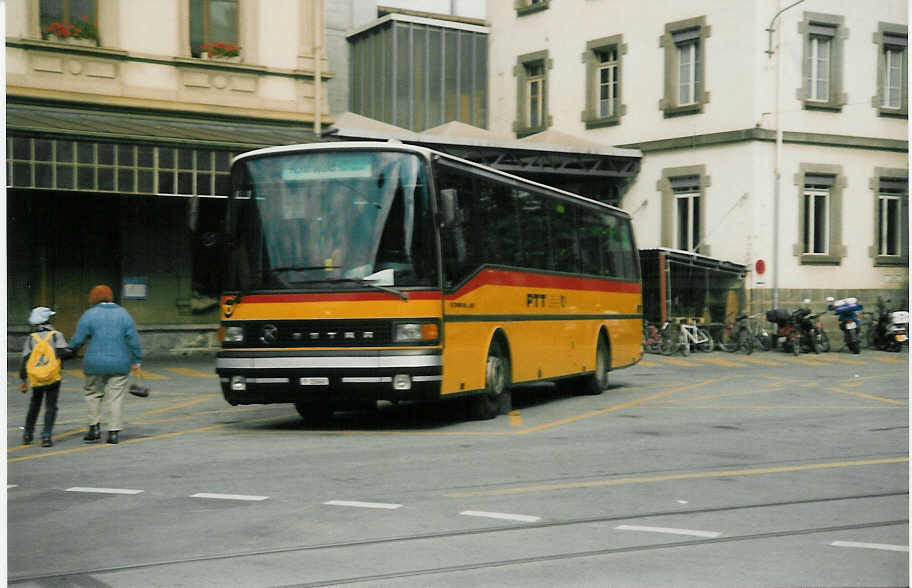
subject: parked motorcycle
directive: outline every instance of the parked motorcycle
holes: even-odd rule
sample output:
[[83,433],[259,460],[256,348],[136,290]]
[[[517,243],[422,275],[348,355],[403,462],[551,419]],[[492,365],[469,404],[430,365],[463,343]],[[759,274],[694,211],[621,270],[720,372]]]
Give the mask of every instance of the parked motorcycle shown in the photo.
[[859,337],[859,327],[858,314],[864,307],[853,297],[837,300],[832,297],[828,297],[828,309],[836,314],[838,320],[839,328],[843,331],[845,344],[853,354],[859,354],[861,349]]
[[887,304],[891,301],[878,298],[877,305],[877,318],[870,335],[870,345],[878,349],[898,352],[908,340],[909,313],[904,310],[888,310]]
[[794,311],[790,311],[786,309],[772,309],[766,313],[767,320],[777,325],[775,340],[780,344],[785,352],[791,352],[797,356],[802,350],[820,353],[822,341],[821,331],[818,329],[820,313],[814,315],[806,305],[810,303],[810,299],[804,299],[805,306]]

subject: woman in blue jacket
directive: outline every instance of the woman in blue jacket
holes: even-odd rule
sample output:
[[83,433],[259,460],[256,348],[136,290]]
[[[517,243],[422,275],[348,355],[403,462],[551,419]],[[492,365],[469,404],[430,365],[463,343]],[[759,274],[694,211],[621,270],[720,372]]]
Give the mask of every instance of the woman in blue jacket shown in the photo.
[[103,399],[107,396],[110,409],[110,418],[107,443],[118,444],[118,435],[122,427],[122,400],[128,385],[128,376],[131,368],[136,371],[140,369],[141,349],[137,331],[133,319],[125,309],[114,303],[111,288],[105,285],[97,285],[91,291],[89,297],[90,308],[83,314],[77,325],[76,332],[70,342],[70,348],[75,351],[88,340],[88,348],[84,358],[83,371],[86,377],[84,392],[88,408],[89,429],[83,440],[94,441],[100,439],[100,422]]

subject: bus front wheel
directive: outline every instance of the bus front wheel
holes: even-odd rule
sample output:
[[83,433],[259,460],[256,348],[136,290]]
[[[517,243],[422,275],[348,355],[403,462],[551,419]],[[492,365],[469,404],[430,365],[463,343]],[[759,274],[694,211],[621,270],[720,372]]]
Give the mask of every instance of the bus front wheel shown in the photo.
[[485,365],[485,391],[469,398],[469,416],[474,420],[486,420],[494,418],[499,414],[507,414],[511,409],[511,394],[508,388],[510,379],[509,360],[502,344],[496,340],[491,343]]

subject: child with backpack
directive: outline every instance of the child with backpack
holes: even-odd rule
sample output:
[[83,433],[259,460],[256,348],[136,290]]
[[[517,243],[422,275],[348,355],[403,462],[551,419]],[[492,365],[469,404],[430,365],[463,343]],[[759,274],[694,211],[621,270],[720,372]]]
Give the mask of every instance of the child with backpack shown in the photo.
[[42,447],[53,447],[52,432],[57,412],[57,405],[61,381],[61,360],[71,355],[65,337],[51,325],[50,320],[55,312],[46,307],[35,307],[28,318],[33,331],[23,345],[22,360],[19,374],[21,379],[20,390],[25,394],[31,386],[32,392],[23,435],[23,444],[30,444],[33,440],[34,428],[43,400],[45,404],[44,428],[41,435]]

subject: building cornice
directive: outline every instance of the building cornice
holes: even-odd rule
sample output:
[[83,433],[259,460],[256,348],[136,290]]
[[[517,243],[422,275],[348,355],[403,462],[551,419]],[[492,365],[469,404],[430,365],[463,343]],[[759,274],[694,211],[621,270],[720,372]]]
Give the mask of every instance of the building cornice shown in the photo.
[[[227,120],[268,121],[275,123],[287,122],[304,123],[313,123],[313,113],[279,110],[270,110],[259,108],[247,108],[235,106],[134,98],[108,95],[80,93],[69,91],[43,89],[15,86],[6,86],[7,99],[22,103],[44,104],[55,103],[80,108],[95,108],[105,110],[117,109],[126,110],[141,114],[155,114],[170,113],[178,115],[199,115]],[[322,118],[322,126],[332,125],[335,119],[324,114]]]
[[[652,152],[686,149],[752,141],[775,142],[775,132],[769,129],[755,128],[704,134],[618,145],[619,147],[639,149],[645,154]],[[880,151],[909,152],[909,141],[846,135],[785,131],[782,138],[785,143],[856,149],[867,149]]]
[[[163,65],[181,68],[201,68],[227,70],[263,75],[308,80],[314,79],[314,72],[305,70],[296,70],[213,59],[202,59],[187,57],[165,57],[158,55],[128,52],[128,51],[95,46],[84,46],[21,38],[6,38],[5,45],[10,48],[57,53],[75,54],[140,63]],[[321,71],[321,80],[332,80],[335,76],[332,72]]]

